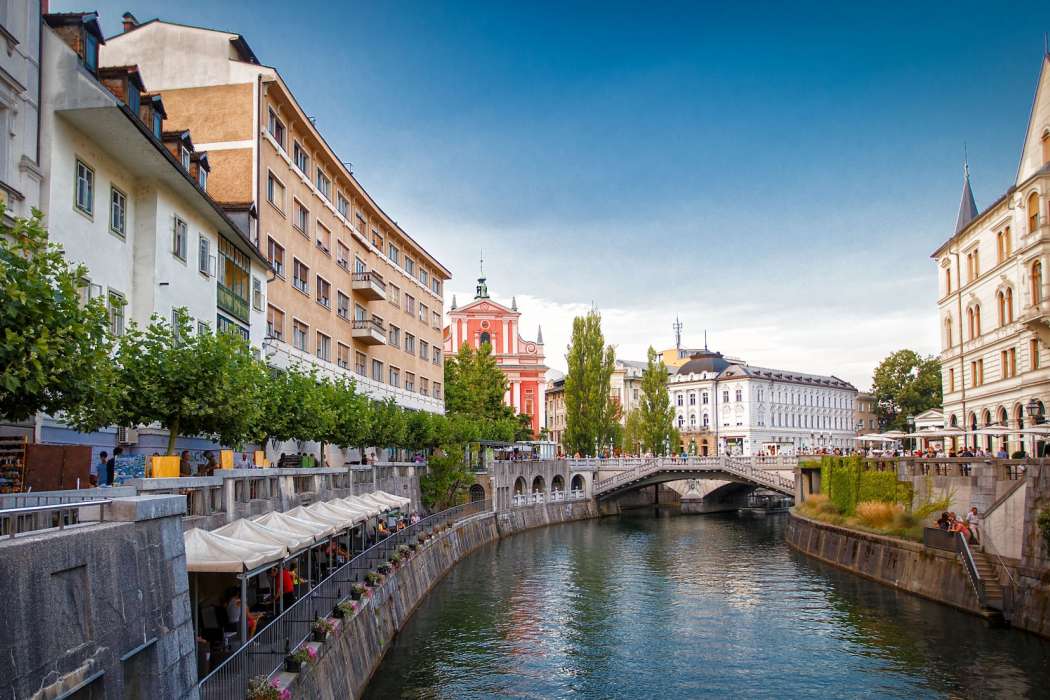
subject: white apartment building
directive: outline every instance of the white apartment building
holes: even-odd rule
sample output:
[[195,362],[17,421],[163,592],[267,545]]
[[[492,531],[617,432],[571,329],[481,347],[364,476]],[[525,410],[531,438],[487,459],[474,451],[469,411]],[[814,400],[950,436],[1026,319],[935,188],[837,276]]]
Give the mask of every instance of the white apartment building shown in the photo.
[[1046,349],[1050,339],[1050,291],[1047,287],[1047,254],[1050,250],[1047,201],[1050,196],[1050,55],[1044,55],[1015,180],[995,202],[979,212],[973,197],[967,166],[964,173],[963,193],[954,233],[932,255],[938,269],[944,423],[966,429],[966,443],[992,449],[1004,442],[1011,453],[1022,448],[1019,434],[1003,438],[973,435],[974,430],[991,424],[1023,429],[1029,422],[1043,422],[1046,402],[1050,400],[1050,357]]
[[[165,132],[163,101],[147,92],[148,79],[133,65],[100,69],[97,54],[103,40],[95,13],[46,15],[42,35],[43,92],[41,161],[47,173],[41,204],[52,239],[62,244],[69,260],[87,266],[84,295],[106,299],[112,334],[120,336],[131,321],[145,326],[154,314],[170,321],[179,307],[191,315],[196,331],[230,330],[241,333],[260,352],[265,333],[267,261],[225,211],[207,194],[208,155],[195,150],[189,132]],[[80,436],[52,419],[44,419],[40,437],[45,441],[86,441],[112,446],[112,435]],[[158,430],[155,443],[165,439]]]
[[5,50],[0,51],[0,170],[0,201],[4,202],[9,216],[28,217],[34,208],[40,208],[41,185],[43,178],[39,154],[40,142],[40,39],[41,3],[37,0],[8,0],[0,4],[0,44]]
[[682,449],[698,455],[730,454],[747,455],[764,454],[791,454],[819,449],[854,448],[854,405],[858,390],[850,383],[832,376],[813,375],[794,371],[763,368],[727,359],[719,353],[706,350],[695,354],[669,377],[668,388],[675,411],[675,424],[682,436]]

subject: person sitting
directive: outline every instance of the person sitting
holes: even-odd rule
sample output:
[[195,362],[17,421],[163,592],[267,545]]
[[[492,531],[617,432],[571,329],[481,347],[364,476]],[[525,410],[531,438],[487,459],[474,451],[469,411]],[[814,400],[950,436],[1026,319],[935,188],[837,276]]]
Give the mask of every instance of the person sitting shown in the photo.
[[390,532],[383,521],[379,521],[376,532],[378,538],[384,538],[389,536]]
[[936,522],[937,527],[942,530],[947,531],[950,529],[950,524],[949,517],[947,512],[942,512],[941,516]]

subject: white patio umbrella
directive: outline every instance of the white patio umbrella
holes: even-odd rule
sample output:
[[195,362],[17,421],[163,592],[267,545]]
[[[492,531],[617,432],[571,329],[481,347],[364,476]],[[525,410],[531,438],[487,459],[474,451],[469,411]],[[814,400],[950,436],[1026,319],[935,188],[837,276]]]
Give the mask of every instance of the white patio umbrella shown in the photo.
[[891,443],[897,441],[894,439],[888,438],[880,434],[868,434],[857,437],[857,439],[861,441],[868,442],[874,442]]

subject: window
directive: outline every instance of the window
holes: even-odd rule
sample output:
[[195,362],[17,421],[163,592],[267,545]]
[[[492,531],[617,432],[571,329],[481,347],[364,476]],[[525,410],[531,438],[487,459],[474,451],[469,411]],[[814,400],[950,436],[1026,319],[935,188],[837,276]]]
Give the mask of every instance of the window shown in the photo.
[[407,314],[414,317],[415,309],[415,299],[411,296],[405,293],[404,298],[404,309]]
[[434,276],[431,283],[432,290],[436,295],[440,296],[442,292],[441,291],[441,281]]
[[350,252],[348,247],[341,241],[337,241],[336,251],[337,249],[337,264],[344,269],[348,269],[349,265],[349,258]]
[[979,252],[976,248],[966,255],[967,264],[967,282],[969,283],[974,281],[980,275],[979,266]]
[[300,291],[309,294],[309,268],[298,260],[293,258],[293,286]]
[[339,193],[337,196],[337,210],[340,215],[349,220],[349,202],[343,194]]
[[997,233],[997,262],[1002,264],[1012,253],[1012,243],[1010,233],[1010,227],[1006,227],[1004,230]]
[[421,322],[425,324],[427,321],[429,310],[427,306],[421,303],[417,306],[419,306],[419,315],[418,317]]
[[357,321],[362,321],[362,322],[367,320],[367,313],[365,309],[360,304],[355,304],[354,311],[354,320]]
[[435,310],[432,314],[432,328],[436,330],[441,330],[441,315]]
[[391,324],[388,329],[388,345],[396,347],[400,347],[401,338],[400,333],[400,328]]
[[945,288],[946,286],[945,294],[950,294],[952,291],[952,276],[950,268],[945,268]]
[[272,237],[268,237],[268,259],[276,274],[282,278],[285,276],[284,261],[284,248],[275,241]]
[[432,361],[434,365],[441,365],[441,349],[434,345],[432,355]]
[[723,391],[723,403],[728,403],[729,401],[729,391]]
[[319,275],[316,275],[316,295],[318,303],[327,309],[330,309],[330,283]]
[[330,201],[331,197],[331,181],[323,171],[319,168],[316,169],[316,185],[321,194],[325,199]]
[[1043,132],[1041,141],[1042,151],[1042,162],[1045,164],[1050,162],[1050,130]]
[[380,360],[372,359],[372,379],[378,382],[383,382],[383,364]]
[[976,304],[967,310],[967,320],[970,340],[975,339],[981,335],[981,312],[979,304]]
[[945,348],[951,348],[953,345],[953,324],[952,320],[950,316],[945,318]]
[[340,342],[337,347],[337,364],[340,368],[349,369],[349,360],[350,348]]
[[421,359],[425,360],[429,360],[429,344],[426,342],[421,340],[419,344],[419,355]]
[[247,324],[250,320],[249,308],[250,302],[250,261],[246,254],[235,248],[231,242],[224,237],[220,237],[218,243],[218,287],[217,306]]
[[419,273],[419,278],[424,287],[427,287],[429,283],[429,275],[426,269],[421,267]]
[[707,392],[703,392],[701,396],[701,403],[705,405],[709,403],[709,396]]
[[680,393],[676,393],[676,405],[680,407],[684,405],[684,401],[683,394],[679,392]]
[[398,265],[399,263],[399,251],[397,247],[391,242],[388,247],[388,257],[393,264]]
[[180,146],[180,161],[185,171],[189,172],[190,168],[191,160],[191,154],[188,148],[184,146]]
[[1032,302],[1034,304],[1042,303],[1043,291],[1042,266],[1040,261],[1035,261],[1031,266],[1031,279],[1030,277]]
[[271,108],[268,113],[269,117],[268,124],[268,131],[272,138],[275,140],[282,150],[285,150],[285,127],[283,123],[278,117],[275,111]]
[[341,291],[337,291],[337,312],[338,316],[349,321],[349,297]]
[[1030,366],[1032,370],[1038,369],[1040,367],[1039,348],[1039,342],[1037,338],[1033,338],[1029,340],[1029,346]]
[[696,394],[691,392],[688,396],[689,398],[689,405],[696,405]]
[[[420,378],[419,382],[420,384],[420,393],[423,395],[429,395],[429,380],[426,378]],[[526,403],[525,413],[528,415],[532,414],[531,400],[528,400]]]
[[363,274],[363,273],[367,272],[367,267],[365,263],[359,258],[355,256],[354,265],[354,272]]
[[154,135],[157,139],[161,139],[163,132],[163,117],[159,111],[154,110],[152,114],[152,126]]
[[396,285],[388,284],[387,287],[387,297],[390,304],[400,309],[401,302],[400,289]]
[[125,314],[126,300],[123,294],[113,290],[109,290],[107,301],[110,334],[115,337],[124,335]]
[[330,255],[331,243],[331,231],[318,220],[317,225],[316,244],[326,255]]
[[111,187],[110,229],[112,231],[122,237],[125,237],[126,233],[127,200],[126,195],[115,187]]
[[394,387],[400,387],[400,371],[398,368],[391,366],[389,369],[389,379],[388,383]]
[[305,176],[309,177],[310,160],[309,156],[297,140],[293,145],[293,161],[297,169]]
[[404,259],[404,269],[410,276],[414,276],[415,272],[415,265],[414,261],[410,258],[406,256]]
[[203,234],[199,235],[198,258],[198,266],[199,272],[206,275],[210,275],[212,271],[210,260],[210,242]]
[[185,261],[187,256],[187,250],[188,228],[187,223],[177,216],[174,217],[172,252],[175,256]]
[[1037,192],[1032,192],[1029,196],[1027,202],[1028,230],[1030,234],[1036,231],[1039,226],[1039,198]]
[[293,319],[293,346],[301,351],[308,352],[308,326],[296,319]]
[[293,209],[293,226],[309,238],[309,211],[299,200],[294,200]]
[[78,159],[76,163],[75,207],[89,216],[93,216],[94,192],[94,170]]
[[415,392],[415,373],[407,372],[405,376],[405,390],[409,392]]
[[735,396],[735,398],[736,402],[740,402],[743,400],[742,397],[742,390],[740,389],[736,389]]
[[275,339],[280,341],[283,340],[283,335],[284,313],[270,304],[267,309],[267,337]]
[[198,167],[198,183],[202,190],[207,190],[207,182],[208,170],[202,167]]
[[983,383],[983,359],[980,359],[971,361],[970,365],[971,383],[971,387],[980,387]]
[[91,72],[97,72],[99,47],[98,38],[90,32],[85,31],[85,65]]
[[442,394],[441,395],[442,386],[440,382],[433,382],[433,394],[434,398],[440,399]]
[[366,372],[366,356],[360,352],[355,352],[355,370],[357,374],[364,376]]
[[316,337],[316,354],[318,358],[324,361],[330,361],[331,359],[330,351],[331,341],[330,337],[320,332],[317,332]]
[[1013,309],[1012,288],[1006,288],[1005,290],[1001,290],[996,294],[997,301],[999,326],[1001,327],[1013,322],[1014,318]]
[[413,334],[405,333],[405,352],[414,356],[416,347],[416,339]]
[[1009,348],[1000,352],[1001,373],[1003,378],[1011,378],[1016,376],[1016,348]]
[[263,286],[262,280],[256,277],[252,277],[252,290],[253,288],[252,299],[253,307],[257,312],[262,310],[264,301]]
[[203,335],[208,334],[209,330],[209,326],[204,321],[198,321],[197,326],[197,331],[198,335]]
[[272,172],[268,172],[267,187],[267,201],[283,213],[285,206],[285,188],[283,184]]
[[374,229],[372,231],[372,241],[373,245],[377,250],[382,251],[383,247],[383,240],[378,230]]

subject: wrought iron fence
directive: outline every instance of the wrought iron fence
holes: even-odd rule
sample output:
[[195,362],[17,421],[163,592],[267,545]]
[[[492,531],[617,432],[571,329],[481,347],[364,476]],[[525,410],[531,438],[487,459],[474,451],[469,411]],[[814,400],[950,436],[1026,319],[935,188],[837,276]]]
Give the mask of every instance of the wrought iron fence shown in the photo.
[[413,543],[422,534],[433,534],[434,530],[491,510],[491,500],[463,504],[429,516],[394,533],[357,555],[322,581],[285,610],[201,680],[198,687],[202,700],[240,699],[244,697],[250,680],[257,676],[270,676],[283,665],[285,656],[305,642],[311,635],[313,622],[320,616],[327,617],[338,604],[350,598],[352,584],[365,582],[366,574],[389,560],[400,545]]

